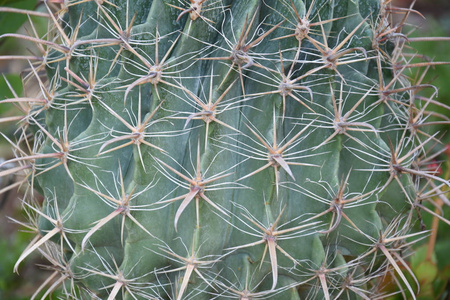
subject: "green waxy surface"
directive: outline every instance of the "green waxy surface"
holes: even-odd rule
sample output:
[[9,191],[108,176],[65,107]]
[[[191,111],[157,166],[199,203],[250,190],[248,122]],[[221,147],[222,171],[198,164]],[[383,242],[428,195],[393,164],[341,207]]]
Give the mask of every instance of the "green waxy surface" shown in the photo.
[[[51,58],[66,58],[47,64],[48,75],[64,77],[57,86],[58,100],[37,121],[42,127],[39,153],[59,152],[56,141],[70,144],[67,161],[56,157],[36,160],[44,169],[60,162],[60,166],[35,176],[44,196],[43,213],[54,219],[61,215],[67,240],[63,241],[67,261],[83,293],[92,293],[103,299],[117,295],[117,299],[246,299],[265,297],[275,299],[332,298],[342,294],[348,276],[368,277],[365,287],[376,287],[369,279],[374,268],[385,263],[382,258],[372,259],[380,233],[409,203],[404,193],[395,193],[399,188],[390,165],[390,142],[394,148],[403,143],[398,156],[406,155],[415,145],[401,138],[408,116],[406,108],[396,102],[408,102],[408,95],[397,94],[398,101],[387,104],[380,100],[379,89],[394,78],[387,61],[382,61],[384,82],[380,85],[376,51],[372,46],[379,8],[378,1],[270,1],[250,0],[204,1],[200,19],[191,20],[188,13],[177,20],[181,10],[192,3],[172,0],[137,0],[133,1],[96,1],[70,6],[64,18],[68,23],[63,28],[70,39],[78,29],[77,41],[90,41],[74,47],[69,54],[53,49]],[[294,33],[299,19],[307,18],[311,25],[308,35],[300,41]],[[414,197],[413,183],[408,174],[399,174],[399,179],[410,197]],[[42,235],[51,230],[55,225],[41,215],[39,224]],[[345,292],[353,300],[362,296],[350,289]],[[51,239],[59,243],[60,234]]]

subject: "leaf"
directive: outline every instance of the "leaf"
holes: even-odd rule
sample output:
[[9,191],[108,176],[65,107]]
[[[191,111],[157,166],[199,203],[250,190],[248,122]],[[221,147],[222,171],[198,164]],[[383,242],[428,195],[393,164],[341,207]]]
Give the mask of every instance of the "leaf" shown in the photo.
[[435,263],[428,261],[423,261],[423,262],[419,264],[415,270],[414,270],[417,277],[422,286],[429,284],[435,279],[438,273],[438,269]]
[[[24,23],[27,19],[27,15],[12,13],[0,12],[0,35],[7,33],[12,33],[17,31]],[[34,10],[37,4],[37,0],[0,0],[0,6],[4,6],[21,9]],[[6,51],[10,49],[4,49],[3,46],[5,44],[6,39],[2,39],[4,40],[0,40],[0,53],[1,53]]]

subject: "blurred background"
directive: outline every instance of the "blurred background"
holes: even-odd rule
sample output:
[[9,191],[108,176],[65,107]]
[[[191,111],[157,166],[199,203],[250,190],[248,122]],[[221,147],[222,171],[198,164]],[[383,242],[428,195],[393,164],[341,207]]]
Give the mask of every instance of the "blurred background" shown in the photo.
[[[24,227],[16,224],[10,218],[20,221],[25,221],[21,208],[20,192],[10,191],[0,195],[0,299],[11,300],[30,299],[34,292],[50,275],[52,271],[45,270],[39,266],[46,263],[35,253],[25,260],[20,267],[20,276],[13,273],[13,265],[34,235],[23,231]],[[409,264],[422,285],[418,299],[439,299],[446,300],[450,299],[450,242],[449,225],[442,222],[436,222],[430,214],[422,213],[424,225],[432,232],[429,238],[414,246],[415,253],[410,257]],[[418,0],[413,8],[421,13],[411,13],[407,21],[406,31],[410,37],[450,37],[450,0]],[[23,69],[29,67],[29,62],[25,60],[6,60],[0,58],[0,100],[12,97],[14,93],[24,95],[20,74]],[[41,17],[30,17],[19,14],[0,12],[0,34],[18,32],[30,34],[35,30],[40,37],[46,32],[47,20]],[[425,78],[424,83],[431,82],[439,88],[438,101],[450,107],[450,65],[438,65],[430,69]],[[450,62],[450,41],[428,42],[413,41],[408,44],[428,60]],[[9,55],[22,55],[38,54],[31,43],[11,38],[1,38],[0,43],[0,56]],[[449,150],[436,157],[435,163],[441,166],[441,175],[448,180],[450,161],[450,141],[449,126],[439,125],[443,143],[435,149],[441,149],[447,145]],[[24,9],[45,11],[45,7],[36,0],[0,0],[0,7],[11,7]],[[0,135],[0,162],[13,157],[10,144]],[[17,115],[17,109],[14,105],[2,104],[0,108],[0,118]],[[13,136],[15,128],[14,122],[0,122],[0,131],[7,136]],[[410,7],[412,0],[397,0],[392,2],[395,7]],[[434,105],[431,110],[450,118],[450,111]],[[14,178],[6,176],[0,179],[0,190],[11,183]],[[391,278],[386,278],[386,292],[395,291],[397,287],[389,283]],[[403,298],[401,294],[388,298],[394,300]],[[445,207],[445,216],[450,217],[450,209]],[[396,17],[401,18],[404,13],[398,13]],[[33,89],[31,85],[25,89]],[[57,299],[56,293],[52,298]],[[34,26],[30,26],[30,20]]]

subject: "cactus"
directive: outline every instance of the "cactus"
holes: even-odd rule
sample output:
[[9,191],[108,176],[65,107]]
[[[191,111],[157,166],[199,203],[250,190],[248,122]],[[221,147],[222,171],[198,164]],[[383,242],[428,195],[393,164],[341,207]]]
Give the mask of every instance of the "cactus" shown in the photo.
[[[386,274],[391,274],[400,290],[414,299],[419,287],[406,279],[413,275],[405,260],[412,243],[426,236],[426,231],[411,231],[420,216],[421,201],[430,200],[439,188],[450,185],[427,167],[427,157],[438,140],[435,132],[427,132],[427,106],[436,103],[434,87],[423,82],[422,73],[436,62],[413,63],[406,49],[408,41],[400,30],[412,9],[396,10],[405,17],[396,26],[390,20],[393,9],[388,1],[261,0],[165,0],[81,1],[48,1],[38,16],[50,19],[49,31],[43,37],[7,33],[0,38],[26,39],[36,44],[40,53],[28,58],[31,66],[23,81],[35,81],[40,93],[1,101],[19,103],[24,113],[13,119],[19,125],[14,139],[7,138],[15,150],[16,157],[8,161],[10,168],[2,171],[2,176],[21,173],[22,179],[9,188],[27,184],[23,205],[36,236],[15,264],[15,272],[32,252],[41,252],[54,272],[36,293],[45,297],[58,289],[69,299],[382,299],[385,295]],[[426,98],[417,96],[420,89],[431,89],[432,95]]]

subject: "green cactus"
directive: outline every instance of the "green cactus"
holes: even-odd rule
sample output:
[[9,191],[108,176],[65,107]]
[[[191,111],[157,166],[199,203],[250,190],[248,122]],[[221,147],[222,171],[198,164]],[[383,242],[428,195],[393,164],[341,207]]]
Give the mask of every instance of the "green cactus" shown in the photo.
[[[15,140],[10,140],[17,157],[7,162],[16,164],[1,175],[24,174],[22,182],[28,184],[23,206],[37,235],[15,264],[15,272],[30,253],[40,251],[55,271],[53,284],[43,285],[44,298],[58,288],[70,299],[383,299],[384,276],[391,272],[401,290],[414,299],[419,287],[408,282],[409,270],[405,261],[411,242],[426,235],[410,231],[418,219],[418,203],[431,197],[437,187],[450,185],[427,167],[426,157],[437,135],[423,130],[427,120],[427,107],[434,97],[417,100],[417,90],[433,87],[413,78],[434,63],[414,66],[406,52],[407,38],[399,33],[404,21],[396,25],[390,22],[390,1],[269,0],[167,0],[81,1],[46,1],[44,16],[50,19],[49,31],[42,37],[7,34],[1,36],[32,40],[42,53],[30,59],[31,70],[23,80],[37,82],[40,93],[2,101],[22,104],[24,114],[14,119],[19,121]],[[41,205],[36,199],[38,192],[45,198]]]

